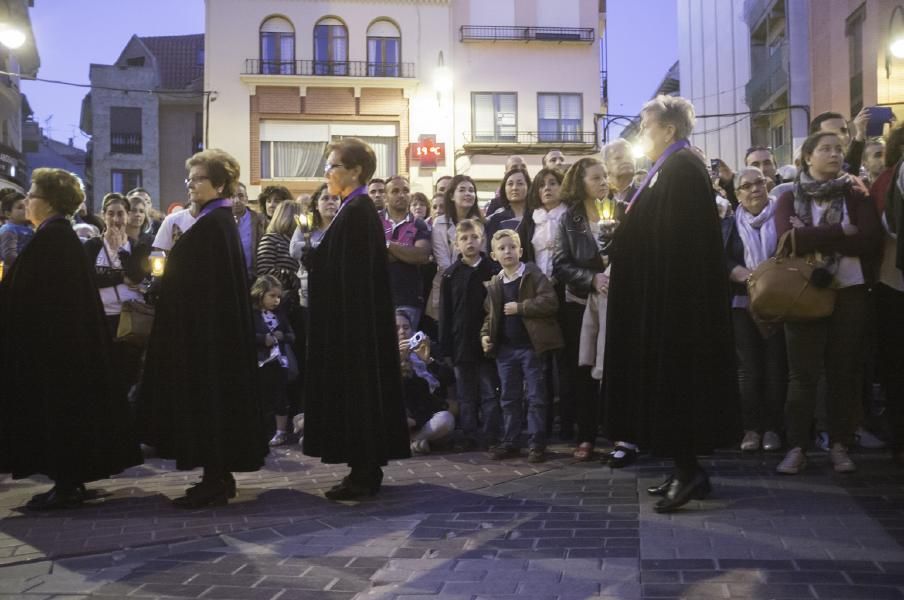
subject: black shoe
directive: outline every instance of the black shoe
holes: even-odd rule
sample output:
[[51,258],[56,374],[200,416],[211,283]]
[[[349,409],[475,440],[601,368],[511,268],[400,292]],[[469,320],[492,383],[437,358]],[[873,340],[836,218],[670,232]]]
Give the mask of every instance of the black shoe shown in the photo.
[[674,474],[671,474],[661,483],[657,485],[648,487],[647,489],[647,493],[652,496],[665,496],[674,478]]
[[382,484],[378,483],[374,483],[367,485],[355,482],[351,478],[347,476],[337,485],[325,492],[325,496],[329,499],[335,501],[343,501],[352,500],[366,496],[374,496],[379,490]]
[[498,446],[491,449],[488,454],[488,458],[495,460],[503,460],[511,458],[519,458],[521,454],[520,449],[512,447]]
[[622,468],[632,465],[636,460],[637,454],[637,450],[624,446],[616,445],[612,451],[605,455],[601,460],[604,464],[608,464],[612,468]]
[[[225,484],[227,498],[232,499],[236,497],[237,493],[236,486],[236,482],[233,475],[228,472],[223,481],[224,486]],[[194,495],[198,489],[206,481],[202,480],[194,484],[186,490],[186,496]]]
[[193,486],[187,490],[184,496],[177,498],[172,501],[173,505],[180,508],[193,509],[201,508],[209,506],[223,506],[227,504],[229,495],[228,487],[225,481],[203,481]]
[[683,482],[676,478],[673,478],[664,497],[654,505],[654,510],[658,513],[667,513],[672,512],[683,506],[693,499],[703,499],[710,493],[711,487],[708,476],[702,469],[698,469],[692,478],[688,482]]
[[25,507],[29,510],[41,511],[74,508],[80,506],[86,498],[85,488],[83,484],[79,484],[75,486],[66,486],[64,487],[57,485],[47,492],[36,495],[29,500]]

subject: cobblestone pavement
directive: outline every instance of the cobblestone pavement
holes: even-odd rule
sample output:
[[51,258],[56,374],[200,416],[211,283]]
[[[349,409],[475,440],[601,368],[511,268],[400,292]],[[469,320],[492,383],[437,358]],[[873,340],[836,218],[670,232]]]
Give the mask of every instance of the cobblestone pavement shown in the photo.
[[649,461],[619,472],[595,463],[573,463],[563,445],[553,460],[535,466],[522,459],[495,463],[478,453],[434,455],[392,463],[385,471],[384,490],[376,497],[353,503],[330,503],[321,494],[345,475],[345,469],[323,465],[290,447],[277,449],[262,472],[238,475],[239,496],[226,507],[183,512],[168,503],[199,475],[170,471],[171,464],[156,459],[117,478],[93,484],[107,493],[102,499],[77,509],[48,514],[29,514],[17,509],[33,494],[48,488],[45,481],[0,479],[0,598],[182,598],[272,600],[520,600],[772,598],[867,599],[904,598],[904,476],[881,454],[855,454],[861,471],[849,476],[834,475],[825,455],[814,455],[806,474],[784,479],[771,473],[780,456],[721,454],[704,462],[715,483],[713,496],[673,515],[656,515],[643,489],[663,476],[663,464]]

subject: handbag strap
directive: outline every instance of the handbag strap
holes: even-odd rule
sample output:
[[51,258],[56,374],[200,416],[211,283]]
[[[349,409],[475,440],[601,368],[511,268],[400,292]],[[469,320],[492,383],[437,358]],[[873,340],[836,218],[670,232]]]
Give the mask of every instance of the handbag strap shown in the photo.
[[[102,247],[107,259],[108,265],[112,270],[113,264],[107,246],[106,239],[101,238]],[[118,291],[118,285],[113,285],[114,292],[119,303],[122,304],[122,300]]]

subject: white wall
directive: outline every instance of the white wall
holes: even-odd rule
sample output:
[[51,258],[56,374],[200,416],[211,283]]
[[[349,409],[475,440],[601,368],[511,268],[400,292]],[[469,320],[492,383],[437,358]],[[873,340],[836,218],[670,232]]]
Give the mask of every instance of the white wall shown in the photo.
[[[678,41],[680,69],[680,95],[692,101],[698,115],[713,114],[742,113],[749,110],[745,98],[745,87],[750,78],[750,53],[749,30],[743,19],[743,0],[678,0]],[[701,147],[709,158],[720,158],[735,170],[742,165],[745,153],[750,144],[750,118],[746,114],[740,116],[699,119],[691,142]]]

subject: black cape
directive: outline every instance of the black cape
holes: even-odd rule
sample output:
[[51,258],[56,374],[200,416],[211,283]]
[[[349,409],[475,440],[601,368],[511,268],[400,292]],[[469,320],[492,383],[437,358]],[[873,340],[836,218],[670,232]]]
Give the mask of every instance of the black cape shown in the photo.
[[654,182],[643,191],[621,223],[614,241],[608,305],[605,372],[608,432],[613,439],[629,440],[659,456],[674,456],[676,452],[689,448],[700,455],[735,442],[740,429],[739,410],[729,298],[729,281],[725,263],[720,224],[709,177],[703,163],[689,150],[681,150],[667,159]]
[[306,386],[305,426],[303,449],[305,454],[320,457],[324,463],[346,463],[354,466],[385,465],[388,459],[410,457],[408,429],[403,400],[398,345],[389,280],[383,227],[371,200],[364,193],[349,198],[327,230],[319,246],[307,255],[305,261],[309,271],[309,301],[310,321]]
[[161,284],[154,325],[149,341],[139,406],[142,440],[156,448],[159,456],[176,460],[177,469],[191,469],[199,467],[224,468],[228,471],[253,471],[262,467],[268,449],[257,385],[256,349],[245,263],[239,235],[229,207],[220,207],[204,216],[179,238],[169,254]]
[[0,360],[5,374],[0,400],[0,470],[19,478],[41,473],[56,481],[79,483],[105,478],[142,462],[125,393],[117,387],[111,363],[111,339],[91,267],[78,238],[67,219],[52,221],[36,233],[5,277],[0,292]]

